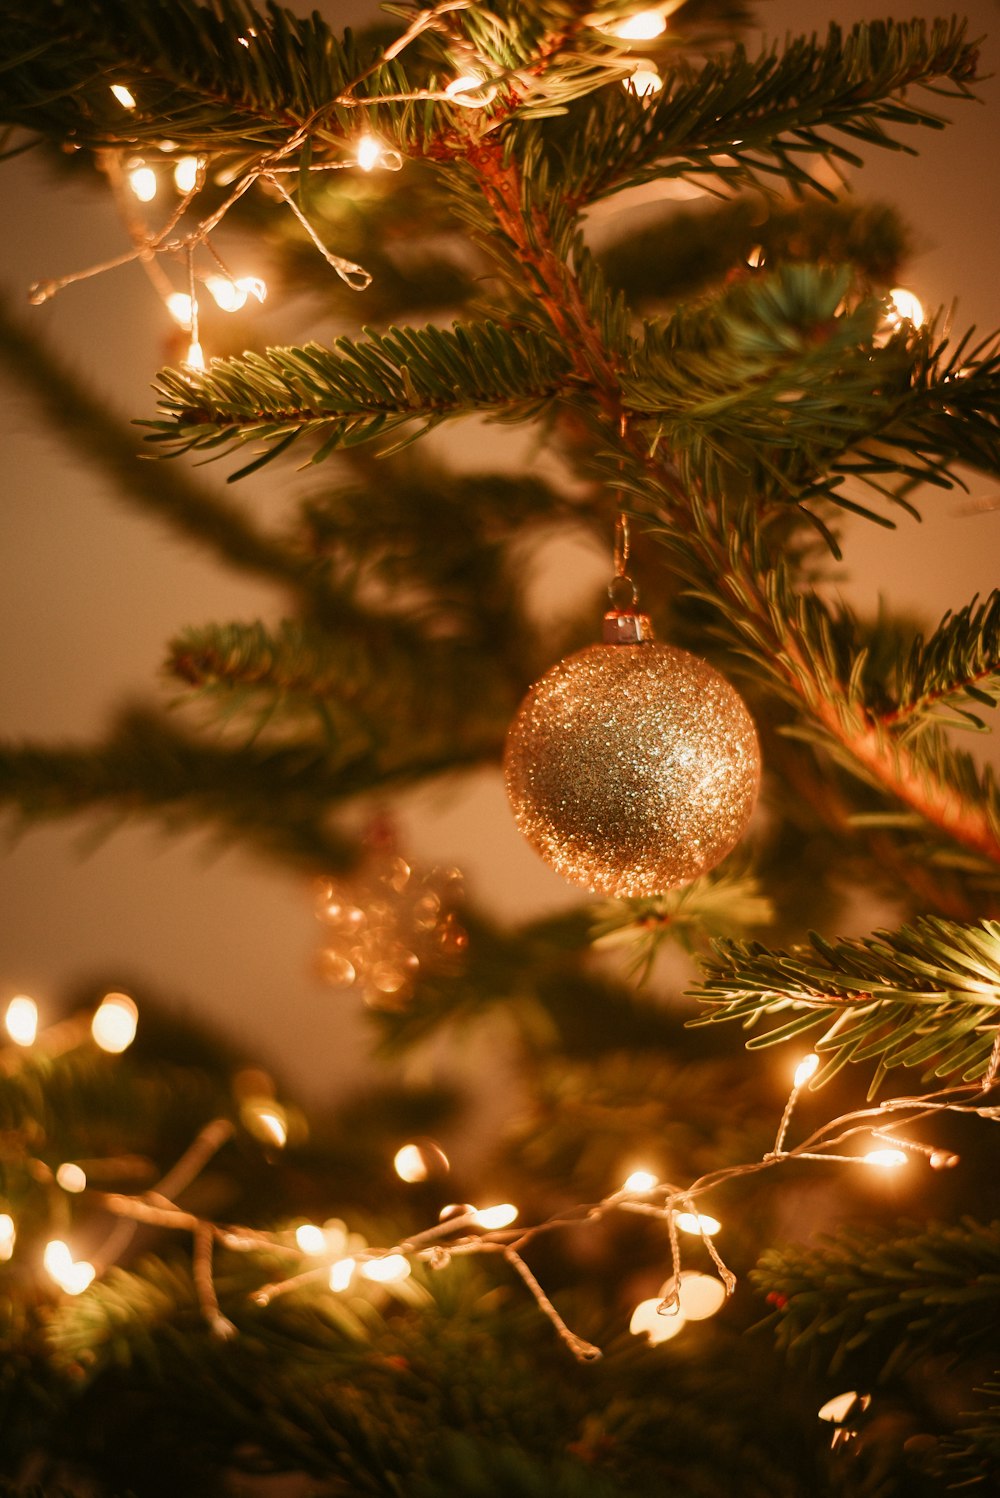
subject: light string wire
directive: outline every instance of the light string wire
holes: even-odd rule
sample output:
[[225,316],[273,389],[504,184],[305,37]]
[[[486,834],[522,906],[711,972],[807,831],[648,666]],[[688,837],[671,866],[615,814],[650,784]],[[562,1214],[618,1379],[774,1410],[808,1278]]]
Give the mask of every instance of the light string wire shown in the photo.
[[[988,1095],[998,1084],[1000,1049],[997,1045],[983,1081],[925,1094],[890,1098],[873,1107],[854,1110],[826,1122],[797,1145],[784,1145],[794,1110],[805,1083],[794,1083],[784,1109],[774,1147],[757,1160],[709,1171],[684,1187],[662,1181],[645,1190],[618,1189],[596,1203],[579,1205],[531,1225],[488,1230],[479,1227],[475,1208],[383,1247],[369,1246],[351,1254],[357,1266],[398,1255],[443,1270],[453,1256],[498,1254],[512,1267],[573,1357],[582,1362],[595,1361],[602,1351],[568,1327],[521,1253],[541,1235],[600,1221],[618,1211],[654,1218],[664,1224],[668,1236],[670,1275],[658,1309],[664,1314],[679,1314],[682,1256],[677,1222],[680,1210],[689,1214],[729,1298],[734,1293],[738,1279],[726,1264],[697,1210],[699,1198],[729,1182],[798,1160],[871,1166],[864,1155],[842,1153],[842,1146],[861,1136],[886,1141],[929,1157],[933,1148],[898,1136],[896,1130],[949,1112],[973,1114],[994,1122],[1000,1121],[1000,1104],[971,1101]],[[111,1214],[124,1219],[119,1237],[113,1232],[98,1255],[103,1271],[122,1253],[141,1224],[190,1234],[192,1238],[192,1273],[201,1314],[214,1335],[231,1338],[236,1328],[219,1306],[213,1275],[214,1245],[236,1252],[277,1254],[300,1264],[312,1256],[279,1233],[219,1223],[180,1208],[173,1199],[196,1177],[234,1133],[233,1123],[221,1117],[205,1126],[182,1157],[152,1190],[130,1195],[86,1189],[93,1200]],[[333,1254],[320,1264],[261,1285],[248,1296],[258,1307],[329,1278]]]

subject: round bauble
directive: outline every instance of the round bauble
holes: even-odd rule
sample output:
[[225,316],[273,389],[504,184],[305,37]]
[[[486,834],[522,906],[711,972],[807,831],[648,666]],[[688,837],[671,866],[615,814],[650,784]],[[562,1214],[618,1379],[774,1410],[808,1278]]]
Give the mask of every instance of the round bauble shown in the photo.
[[753,722],[741,697],[723,676],[704,661],[684,650],[650,641],[638,644],[595,644],[564,659],[532,686],[509,731],[505,757],[506,787],[520,831],[548,863],[569,882],[616,898],[651,896],[685,884],[717,864],[740,839],[752,813],[760,782],[760,751]]

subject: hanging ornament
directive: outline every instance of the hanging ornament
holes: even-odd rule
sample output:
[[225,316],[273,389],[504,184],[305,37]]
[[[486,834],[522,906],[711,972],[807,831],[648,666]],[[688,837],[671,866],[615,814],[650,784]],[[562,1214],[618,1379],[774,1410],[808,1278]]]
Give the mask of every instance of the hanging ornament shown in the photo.
[[713,666],[683,650],[654,641],[649,617],[636,609],[636,591],[626,571],[629,532],[622,516],[616,550],[617,577],[609,591],[612,607],[604,617],[604,643],[580,650],[557,664],[531,688],[508,732],[504,777],[518,827],[534,848],[566,880],[600,894],[618,897],[649,897],[684,884],[717,864],[733,847],[746,829],[760,786],[760,752],[753,721],[740,695]]
[[324,878],[317,885],[316,915],[329,932],[318,962],[321,977],[334,988],[359,991],[368,1006],[398,1012],[408,1007],[419,972],[440,975],[458,971],[469,939],[457,913],[462,897],[461,871],[451,868],[416,871],[399,855],[391,832],[384,823],[376,824],[366,840],[369,852],[350,881]]

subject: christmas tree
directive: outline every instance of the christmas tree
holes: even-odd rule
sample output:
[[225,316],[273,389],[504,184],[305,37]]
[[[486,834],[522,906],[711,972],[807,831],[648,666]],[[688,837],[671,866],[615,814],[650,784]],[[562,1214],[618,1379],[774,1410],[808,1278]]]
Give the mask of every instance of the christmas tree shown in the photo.
[[[996,1490],[1000,1467],[996,1356],[1000,1253],[989,1127],[1000,1115],[1000,792],[969,736],[987,730],[1000,690],[1000,595],[958,599],[940,622],[852,612],[837,593],[863,525],[887,525],[999,471],[1000,352],[952,314],[927,315],[898,288],[907,232],[895,214],[837,189],[867,154],[902,148],[974,97],[984,69],[961,22],[879,21],[758,47],[739,3],[400,5],[359,35],[244,0],[2,0],[0,108],[10,152],[43,151],[55,195],[111,194],[122,248],[31,289],[37,307],[138,267],[174,321],[171,354],[137,428],[116,415],[21,309],[3,307],[0,352],[75,457],[210,558],[281,593],[281,618],[192,624],[167,645],[168,691],[123,711],[103,738],[4,743],[0,790],[17,826],[98,818],[206,830],[272,861],[317,916],[315,966],[343,1017],[367,1010],[378,1058],[366,1082],[304,1111],[240,1044],[192,1021],[173,993],[83,981],[42,1029],[31,997],[10,995],[2,1080],[3,1476],[12,1486],[122,1494],[253,1492],[278,1473],[292,1492],[418,1495],[914,1495]],[[503,769],[517,823],[570,890],[562,906],[506,920],[490,887],[409,855],[406,798]],[[284,286],[284,341],[260,337],[265,282]],[[852,936],[851,902],[888,913]],[[240,495],[279,494],[264,518]]]

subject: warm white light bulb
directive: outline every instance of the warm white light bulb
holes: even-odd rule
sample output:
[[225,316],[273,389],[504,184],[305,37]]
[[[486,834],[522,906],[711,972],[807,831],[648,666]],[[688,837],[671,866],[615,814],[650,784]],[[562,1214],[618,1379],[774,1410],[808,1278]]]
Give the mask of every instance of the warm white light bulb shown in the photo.
[[642,1169],[638,1169],[629,1174],[624,1183],[622,1189],[627,1192],[639,1194],[645,1194],[652,1190],[658,1183],[658,1178],[650,1172]]
[[721,1281],[714,1276],[695,1271],[685,1271],[681,1276],[678,1291],[681,1313],[687,1320],[696,1320],[707,1319],[716,1313],[726,1301],[726,1290]]
[[142,202],[150,202],[155,198],[158,185],[155,171],[143,163],[132,168],[128,174],[128,179],[131,190],[136,198]]
[[329,1284],[332,1291],[343,1292],[349,1287],[356,1267],[356,1263],[353,1257],[345,1257],[334,1263],[331,1267],[329,1275]]
[[36,1002],[26,995],[17,995],[10,1002],[5,1013],[5,1023],[9,1036],[16,1044],[26,1047],[33,1045],[37,1034],[38,1022],[38,1012]]
[[629,1329],[632,1334],[638,1336],[645,1335],[649,1343],[653,1345],[672,1339],[683,1329],[687,1319],[681,1311],[662,1313],[658,1309],[663,1299],[658,1297],[642,1301],[635,1307],[630,1320]]
[[192,300],[188,294],[180,292],[173,292],[166,297],[165,302],[168,311],[181,328],[190,330],[192,323]]
[[907,1165],[907,1156],[905,1152],[898,1149],[886,1148],[869,1151],[863,1158],[865,1163],[871,1166],[892,1169]]
[[514,1222],[518,1216],[518,1208],[510,1203],[503,1203],[492,1207],[476,1210],[473,1215],[476,1226],[489,1230],[497,1230],[508,1226]]
[[651,9],[635,13],[607,27],[609,33],[619,39],[626,40],[649,40],[663,34],[667,24],[665,16],[661,10]]
[[138,1020],[138,1009],[133,1000],[124,993],[112,992],[105,995],[93,1017],[91,1026],[93,1038],[100,1048],[112,1054],[120,1054],[131,1045],[136,1035]]
[[266,283],[260,277],[252,276],[245,276],[236,278],[235,285],[248,296],[252,296],[261,303],[265,300],[267,293]]
[[855,1391],[847,1391],[828,1400],[817,1412],[819,1419],[840,1425],[856,1406],[859,1411],[867,1409],[870,1404],[870,1395],[860,1395]]
[[650,62],[643,62],[640,66],[636,67],[634,71],[622,80],[623,86],[627,92],[633,93],[640,98],[650,97],[662,90],[663,81],[655,65]]
[[12,1256],[16,1238],[16,1230],[13,1218],[7,1213],[1,1213],[0,1218],[0,1261],[8,1261]]
[[304,1223],[297,1228],[295,1234],[296,1244],[302,1252],[312,1255],[322,1255],[327,1249],[327,1241],[326,1236],[322,1228],[312,1223]]
[[268,1106],[259,1106],[254,1110],[254,1117],[263,1132],[271,1142],[281,1149],[287,1143],[287,1125],[284,1116],[277,1108]]
[[188,155],[179,159],[174,166],[173,177],[174,183],[178,192],[185,194],[193,189],[197,182],[199,166],[199,161],[197,157]]
[[793,1079],[795,1088],[801,1088],[816,1072],[820,1064],[820,1057],[815,1053],[808,1053],[798,1064],[795,1070]]
[[383,1257],[364,1261],[360,1267],[360,1272],[366,1278],[373,1281],[383,1283],[398,1282],[408,1277],[412,1269],[407,1258],[399,1254],[390,1254]]
[[721,1225],[719,1221],[710,1215],[685,1212],[674,1213],[675,1223],[680,1230],[690,1234],[701,1236],[713,1236],[720,1231]]
[[43,1254],[43,1264],[49,1275],[58,1281],[72,1266],[72,1257],[67,1244],[61,1240],[50,1240],[46,1245]]
[[191,341],[185,361],[188,368],[199,371],[204,371],[207,366],[201,343],[197,341]]
[[366,133],[358,141],[356,152],[357,165],[365,172],[370,172],[379,163],[382,153],[381,143],[371,134]]
[[222,311],[233,312],[240,310],[246,304],[248,292],[235,281],[226,276],[214,275],[206,277],[205,284],[217,305]]
[[427,1179],[429,1172],[423,1154],[418,1145],[410,1143],[403,1146],[395,1154],[393,1163],[396,1174],[406,1183],[420,1183]]
[[129,89],[123,85],[116,84],[110,86],[110,90],[123,108],[130,110],[136,108],[136,102],[135,98]]
[[66,1162],[59,1166],[56,1172],[56,1182],[64,1190],[70,1193],[76,1194],[84,1191],[87,1186],[87,1177],[85,1171],[77,1164],[73,1162]]
[[910,321],[915,328],[921,326],[924,320],[924,310],[922,304],[915,294],[905,288],[895,287],[890,290],[889,297],[893,309],[890,315],[890,321],[897,325],[903,321]]
[[95,1278],[96,1271],[94,1266],[86,1261],[77,1261],[72,1263],[61,1278],[57,1281],[65,1292],[72,1295],[77,1295],[86,1290]]

